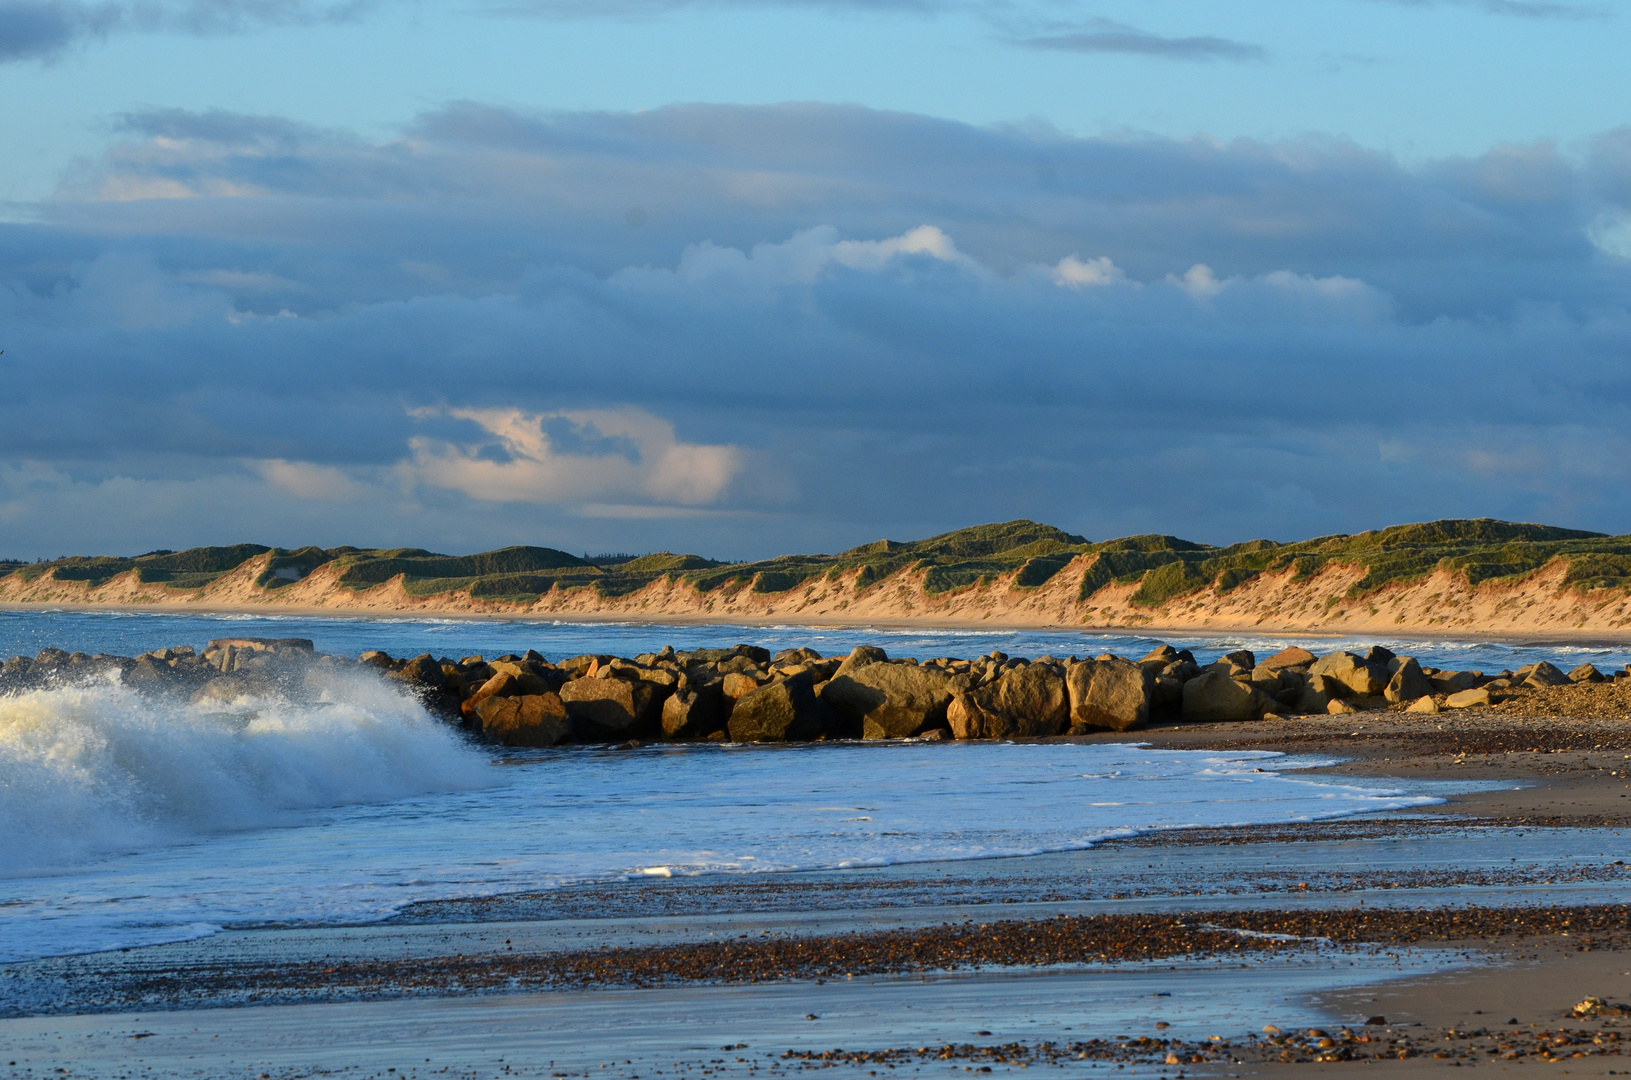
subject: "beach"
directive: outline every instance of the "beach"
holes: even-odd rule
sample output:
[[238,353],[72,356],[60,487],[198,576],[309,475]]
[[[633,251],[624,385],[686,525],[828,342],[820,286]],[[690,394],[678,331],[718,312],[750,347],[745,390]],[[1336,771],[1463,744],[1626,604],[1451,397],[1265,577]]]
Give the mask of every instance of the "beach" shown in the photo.
[[[262,927],[165,945],[6,966],[0,1032],[10,1073],[274,1076],[425,1074],[482,1076],[738,1074],[828,1068],[860,1072],[1126,1068],[1152,1075],[1260,1074],[1303,1068],[1323,1050],[1270,1047],[1261,1029],[1349,1031],[1348,1053],[1391,1047],[1384,1067],[1403,1076],[1480,1061],[1487,1068],[1542,1060],[1541,1031],[1583,1033],[1591,1055],[1562,1066],[1575,1075],[1605,1075],[1620,1064],[1617,1018],[1569,1015],[1588,996],[1616,1002],[1627,996],[1628,768],[1631,740],[1619,720],[1461,713],[1306,717],[1252,724],[1182,724],[1080,741],[1197,750],[1274,750],[1344,759],[1307,773],[1356,781],[1405,776],[1450,792],[1443,803],[1307,824],[1153,832],[1084,850],[1020,857],[752,876],[665,878],[419,904],[370,926]],[[1486,913],[1469,934],[1444,913],[1471,907]],[[1445,1031],[1487,1030],[1470,1042]]]

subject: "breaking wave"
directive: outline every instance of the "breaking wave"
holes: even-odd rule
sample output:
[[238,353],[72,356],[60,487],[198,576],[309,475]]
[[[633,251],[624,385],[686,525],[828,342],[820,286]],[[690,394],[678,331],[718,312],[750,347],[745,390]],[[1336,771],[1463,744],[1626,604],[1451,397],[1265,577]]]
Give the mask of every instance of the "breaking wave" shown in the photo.
[[0,878],[61,870],[105,856],[180,843],[217,833],[299,823],[303,812],[337,805],[384,802],[434,792],[478,788],[490,782],[485,759],[406,696],[373,679],[338,679],[301,699],[279,696],[204,704],[145,697],[113,682],[45,689],[0,698]]

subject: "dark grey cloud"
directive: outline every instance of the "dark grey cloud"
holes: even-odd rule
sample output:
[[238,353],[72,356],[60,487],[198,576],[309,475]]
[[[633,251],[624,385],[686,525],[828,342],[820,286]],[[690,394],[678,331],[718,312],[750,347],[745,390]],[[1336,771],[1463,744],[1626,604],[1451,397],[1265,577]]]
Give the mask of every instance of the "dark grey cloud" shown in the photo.
[[1155,529],[1211,540],[1305,535],[1450,514],[1489,514],[1626,532],[1631,485],[1619,467],[1631,446],[1631,138],[1611,132],[1576,154],[1540,143],[1413,167],[1344,142],[1077,138],[836,106],[680,106],[639,113],[538,115],[461,103],[419,117],[396,140],[372,141],[265,117],[149,111],[120,119],[115,145],[23,224],[0,225],[0,312],[8,393],[0,403],[0,520],[21,554],[57,554],[62,545],[147,548],[254,536],[273,543],[412,543],[450,549],[532,539],[578,548],[681,547],[739,557],[924,533],[976,520],[1034,516],[1095,537]]
[[1268,58],[1267,50],[1258,45],[1212,36],[1164,36],[1108,20],[1096,19],[1082,28],[1046,33],[1020,39],[1018,43],[1028,48],[1074,52],[1146,56],[1177,60],[1206,62],[1221,60],[1239,62],[1263,61]]
[[267,26],[352,21],[376,6],[376,0],[339,0],[335,2],[304,0],[155,0],[92,2],[81,0],[0,0],[0,62],[48,58],[81,41],[102,38],[117,32],[150,32],[166,30],[205,35],[241,33]]

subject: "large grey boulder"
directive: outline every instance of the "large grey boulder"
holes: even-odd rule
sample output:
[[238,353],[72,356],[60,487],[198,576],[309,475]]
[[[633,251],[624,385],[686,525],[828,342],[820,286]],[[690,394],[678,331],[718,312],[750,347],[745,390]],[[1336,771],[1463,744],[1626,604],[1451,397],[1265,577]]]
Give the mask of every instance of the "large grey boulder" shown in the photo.
[[1350,652],[1337,652],[1318,659],[1309,669],[1310,675],[1321,675],[1334,680],[1349,691],[1349,696],[1370,697],[1382,694],[1390,680],[1384,660],[1374,662]]
[[1147,726],[1153,702],[1155,678],[1147,668],[1125,660],[1113,659],[1108,661],[1090,660],[1071,664],[1065,673],[1069,703],[1070,733],[1075,734],[1094,729],[1107,729],[1117,731],[1140,730]]
[[913,664],[869,661],[858,662],[854,653],[821,689],[820,698],[858,726],[864,739],[909,738],[931,729],[947,726],[947,709],[954,695],[967,690],[973,681],[967,676],[950,674],[938,668]]
[[1214,667],[1184,685],[1182,715],[1185,721],[1236,721],[1261,719],[1264,714],[1273,710],[1276,704],[1274,700],[1247,683],[1235,680]]
[[815,695],[813,675],[807,671],[749,692],[737,700],[728,720],[729,738],[735,742],[779,742],[812,740],[825,731],[830,709]]
[[1416,659],[1412,657],[1401,657],[1398,661],[1397,665],[1384,691],[1384,697],[1391,702],[1403,702],[1414,701],[1434,693],[1433,682],[1425,675]]

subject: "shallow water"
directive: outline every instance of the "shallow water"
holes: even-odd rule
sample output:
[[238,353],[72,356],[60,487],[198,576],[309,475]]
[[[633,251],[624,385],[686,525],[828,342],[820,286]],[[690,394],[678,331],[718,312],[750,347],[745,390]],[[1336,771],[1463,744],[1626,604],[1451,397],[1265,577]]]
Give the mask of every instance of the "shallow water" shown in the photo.
[[1546,658],[1566,670],[1590,661],[1606,671],[1631,661],[1631,649],[1623,644],[1531,644],[1442,639],[1197,633],[1153,636],[1034,630],[937,630],[862,627],[686,625],[633,622],[577,623],[551,619],[523,620],[329,617],[42,611],[0,611],[0,656],[31,655],[46,647],[124,655],[229,636],[310,637],[321,651],[353,657],[368,649],[382,649],[394,655],[493,656],[534,648],[552,660],[591,652],[631,656],[672,645],[677,649],[732,646],[740,641],[778,649],[808,646],[828,656],[846,653],[861,643],[883,647],[891,656],[980,656],[994,649],[1016,656],[1117,654],[1138,657],[1163,641],[1193,650],[1203,662],[1239,648],[1250,648],[1263,657],[1293,643],[1321,653],[1379,643],[1436,667],[1498,671]]
[[0,961],[205,936],[223,925],[376,920],[413,901],[477,896],[650,875],[762,872],[975,859],[1082,848],[1104,839],[1158,829],[1308,821],[1424,804],[1435,798],[1379,783],[1282,775],[1316,760],[1250,752],[1161,751],[1126,745],[870,744],[747,747],[700,744],[617,752],[585,748],[491,754],[452,735],[409,700],[373,680],[336,681],[316,702],[246,701],[230,707],[151,702],[111,683],[0,698],[0,875]]

